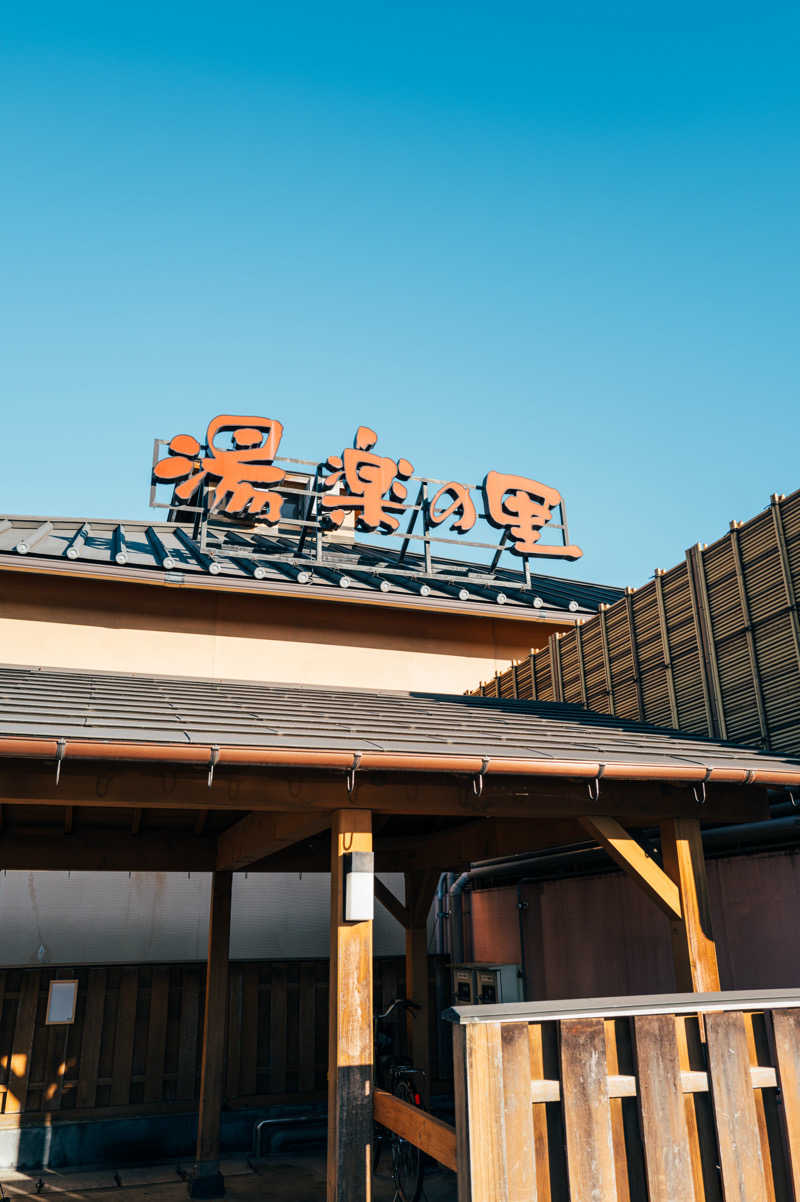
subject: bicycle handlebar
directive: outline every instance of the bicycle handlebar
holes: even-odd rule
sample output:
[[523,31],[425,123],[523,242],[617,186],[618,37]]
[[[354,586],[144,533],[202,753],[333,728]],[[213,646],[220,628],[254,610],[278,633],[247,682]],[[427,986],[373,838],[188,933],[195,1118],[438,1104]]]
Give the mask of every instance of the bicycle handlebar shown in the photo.
[[421,1010],[421,1005],[409,999],[403,998],[396,998],[384,1012],[374,1016],[374,1022],[377,1023],[385,1020],[398,1008],[414,1012]]

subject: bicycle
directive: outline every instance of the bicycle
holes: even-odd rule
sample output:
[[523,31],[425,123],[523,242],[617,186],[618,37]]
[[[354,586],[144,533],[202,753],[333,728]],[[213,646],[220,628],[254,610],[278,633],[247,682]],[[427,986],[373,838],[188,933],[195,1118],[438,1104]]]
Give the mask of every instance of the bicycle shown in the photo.
[[[421,1097],[414,1080],[425,1075],[415,1068],[408,1058],[396,1055],[393,1050],[394,1041],[390,1035],[380,1029],[395,1012],[412,1015],[421,1008],[418,1004],[404,998],[396,998],[383,1013],[374,1016],[374,1031],[376,1066],[376,1085],[411,1105],[421,1107]],[[372,1173],[377,1171],[383,1146],[387,1142],[391,1148],[392,1178],[395,1189],[395,1202],[419,1202],[423,1190],[424,1162],[421,1150],[400,1136],[376,1123],[374,1129]]]

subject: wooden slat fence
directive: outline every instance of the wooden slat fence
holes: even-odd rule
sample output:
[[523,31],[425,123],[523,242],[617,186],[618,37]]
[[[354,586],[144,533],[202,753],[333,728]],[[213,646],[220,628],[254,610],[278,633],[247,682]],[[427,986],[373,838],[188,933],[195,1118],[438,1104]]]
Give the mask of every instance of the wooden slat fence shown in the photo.
[[655,578],[565,634],[551,636],[549,643],[475,690],[483,695],[570,702],[597,711],[791,754],[800,752],[800,490],[787,497],[773,497],[768,508],[746,523],[732,523],[729,533],[712,545],[690,548],[683,562]]
[[[0,1124],[5,1126],[46,1113],[82,1117],[192,1109],[198,1095],[205,974],[204,964],[155,965],[91,966],[0,970]],[[327,1072],[329,961],[315,960],[232,962],[230,971],[229,1022],[225,1102],[234,1106],[325,1096]],[[49,981],[60,978],[79,981],[76,1020],[72,1026],[45,1026]],[[384,1007],[404,990],[404,957],[385,957],[374,961],[375,1008]],[[436,1011],[436,986],[444,968],[431,956],[432,1010]],[[449,1069],[444,1057],[439,1069],[436,1040],[432,1041],[434,1076]]]
[[800,1196],[800,991],[764,991],[747,995],[680,995],[567,1003],[484,1007],[485,1019],[473,1007],[453,1009],[459,1202],[723,1202],[791,1202]]

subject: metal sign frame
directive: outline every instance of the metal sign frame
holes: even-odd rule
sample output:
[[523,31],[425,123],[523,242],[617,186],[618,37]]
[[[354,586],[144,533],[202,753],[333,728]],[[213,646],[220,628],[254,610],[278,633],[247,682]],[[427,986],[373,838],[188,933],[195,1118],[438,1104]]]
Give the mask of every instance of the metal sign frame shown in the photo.
[[[346,557],[336,551],[342,544],[342,529],[326,529],[321,500],[333,494],[324,485],[326,463],[277,455],[268,460],[286,474],[282,482],[270,484],[270,490],[297,504],[299,516],[280,517],[279,529],[263,531],[264,520],[259,514],[224,516],[213,511],[210,500],[216,490],[206,477],[200,482],[194,503],[175,500],[174,489],[169,501],[159,500],[159,489],[169,486],[169,481],[159,481],[155,474],[164,448],[171,452],[172,439],[154,439],[149,501],[151,508],[168,510],[172,521],[179,513],[193,516],[192,549],[201,557],[216,549],[230,553],[230,540],[240,532],[250,537],[242,540],[248,558],[266,564],[279,564],[324,575],[326,568],[391,581],[392,577],[429,579],[446,586],[486,586],[496,590],[499,583],[511,591],[533,591],[532,554],[514,554],[514,569],[521,559],[522,571],[498,573],[503,556],[511,553],[508,524],[493,543],[458,534],[453,537],[438,533],[439,526],[430,521],[431,486],[438,490],[456,482],[418,475],[402,477],[417,486],[415,498],[392,502],[392,510],[401,515],[396,530],[359,532],[356,521],[345,529],[354,536],[347,544],[357,550],[360,562],[355,566],[352,554]],[[551,517],[544,527],[560,534],[562,547],[579,554],[581,550],[570,546],[565,502],[560,495]],[[465,548],[487,552],[487,562],[450,560],[435,557],[436,546]],[[559,545],[542,544],[541,557],[575,559],[576,554],[559,555]],[[475,508],[476,519],[494,525],[484,503]],[[400,544],[395,553],[382,553],[381,544],[388,538]],[[484,487],[459,483],[458,487],[483,498]],[[211,454],[210,439],[203,443],[193,440],[202,451]],[[287,536],[297,539],[294,548],[285,544]]]

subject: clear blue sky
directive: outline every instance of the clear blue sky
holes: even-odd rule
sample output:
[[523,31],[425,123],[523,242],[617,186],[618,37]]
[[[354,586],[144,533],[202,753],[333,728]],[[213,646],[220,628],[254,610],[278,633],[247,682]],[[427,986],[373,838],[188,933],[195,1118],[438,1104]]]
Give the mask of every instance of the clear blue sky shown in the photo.
[[799,487],[800,9],[762,4],[347,3],[76,3],[6,5],[0,24],[2,275],[0,314],[3,467],[0,512],[145,517],[152,437],[202,429],[216,411],[263,413],[285,421],[284,452],[313,459],[341,449],[361,421],[376,426],[385,451],[405,455],[428,475],[478,478],[489,468],[530,474],[563,489],[573,537],[587,553],[566,575],[632,585],[766,505],[770,493]]

